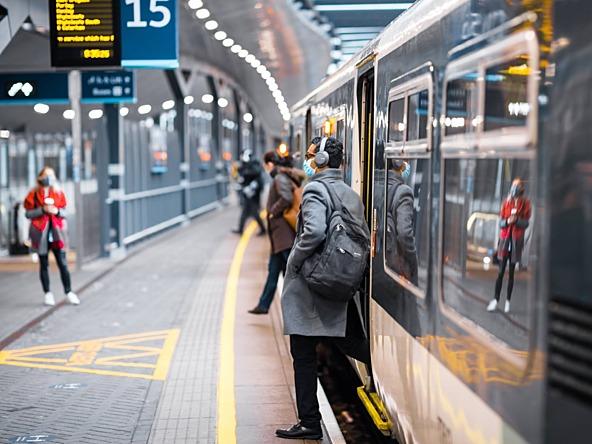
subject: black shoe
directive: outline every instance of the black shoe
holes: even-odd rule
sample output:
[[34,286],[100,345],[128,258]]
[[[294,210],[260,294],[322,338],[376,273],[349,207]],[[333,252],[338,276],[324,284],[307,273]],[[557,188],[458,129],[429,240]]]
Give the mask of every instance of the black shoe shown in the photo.
[[267,234],[265,230],[260,230],[257,235],[257,236],[261,237],[266,235]]
[[316,440],[322,440],[322,430],[319,428],[309,428],[302,425],[299,423],[287,429],[276,429],[276,436],[286,439],[293,439]]
[[233,229],[232,232],[232,233],[240,235],[244,234],[243,233],[242,231],[237,229]]
[[256,306],[256,307],[248,311],[249,313],[254,314],[268,314],[268,310],[262,308],[258,306]]

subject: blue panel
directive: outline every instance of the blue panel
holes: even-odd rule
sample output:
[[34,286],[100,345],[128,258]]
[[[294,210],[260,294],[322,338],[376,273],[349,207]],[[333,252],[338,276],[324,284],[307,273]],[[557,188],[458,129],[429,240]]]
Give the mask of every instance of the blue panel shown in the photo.
[[121,0],[122,66],[130,68],[168,68],[173,69],[178,67],[178,34],[177,11],[177,0]]
[[20,105],[33,104],[41,102],[51,104],[65,104],[69,103],[68,89],[68,73],[15,73],[13,74],[0,74],[0,104],[9,105]]
[[83,72],[81,77],[82,87],[82,103],[114,103],[135,102],[135,84],[134,73],[131,71],[94,71],[90,72]]

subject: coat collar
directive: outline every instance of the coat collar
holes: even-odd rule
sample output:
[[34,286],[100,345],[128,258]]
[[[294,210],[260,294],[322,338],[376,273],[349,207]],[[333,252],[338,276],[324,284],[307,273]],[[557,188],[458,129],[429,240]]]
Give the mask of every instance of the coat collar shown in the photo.
[[341,169],[334,168],[330,168],[316,174],[313,176],[313,180],[329,181],[338,180],[343,180],[343,173]]

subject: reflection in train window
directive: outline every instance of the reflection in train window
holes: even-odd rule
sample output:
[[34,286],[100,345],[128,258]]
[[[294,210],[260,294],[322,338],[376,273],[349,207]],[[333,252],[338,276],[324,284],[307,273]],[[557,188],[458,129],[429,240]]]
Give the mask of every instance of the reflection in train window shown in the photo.
[[336,121],[336,124],[335,137],[339,140],[344,144],[345,144],[345,119],[340,119]]
[[411,95],[408,97],[407,128],[407,141],[427,139],[428,110],[429,100],[428,90],[424,90]]
[[520,58],[487,69],[485,79],[485,131],[493,130],[506,127],[524,126],[530,111],[527,94],[528,77],[531,70],[524,59]]
[[405,101],[403,97],[399,99],[395,100],[389,104],[389,121],[388,142],[400,142],[404,141],[404,133],[405,129],[404,116]]
[[386,213],[384,257],[387,272],[398,281],[411,284],[425,292],[427,288],[427,276],[429,253],[429,223],[428,218],[429,198],[430,158],[419,158],[417,159],[390,159],[388,162],[386,200],[385,209]]
[[[529,266],[532,234],[535,218],[530,201],[534,193],[534,161],[526,159],[447,159],[445,163],[443,246],[443,286],[445,302],[462,315],[472,320],[513,347],[524,349],[527,343],[529,299],[533,282],[533,272]],[[511,299],[511,303],[506,313],[506,302]],[[493,305],[492,300],[500,300]]]
[[471,72],[465,74],[459,78],[449,80],[446,87],[446,103],[445,136],[468,133],[474,131],[474,124],[479,123],[472,120],[478,115],[478,76],[477,72]]

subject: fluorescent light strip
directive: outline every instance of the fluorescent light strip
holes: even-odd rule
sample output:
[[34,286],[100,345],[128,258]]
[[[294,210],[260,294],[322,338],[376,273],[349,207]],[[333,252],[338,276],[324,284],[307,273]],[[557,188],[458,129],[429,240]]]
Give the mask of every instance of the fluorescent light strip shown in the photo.
[[374,38],[379,34],[377,33],[357,33],[353,34],[349,34],[341,36],[340,39],[343,41],[341,42],[345,41],[370,40]]
[[339,27],[334,29],[337,34],[342,34],[363,33],[377,33],[381,32],[384,28],[385,27]]
[[360,48],[364,46],[368,43],[369,40],[363,40],[359,41],[353,41],[343,42],[341,46],[342,50],[346,48]]
[[315,9],[321,12],[337,12],[360,11],[374,11],[405,10],[412,6],[413,3],[370,3],[366,4],[342,4],[320,5],[316,5]]

